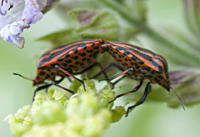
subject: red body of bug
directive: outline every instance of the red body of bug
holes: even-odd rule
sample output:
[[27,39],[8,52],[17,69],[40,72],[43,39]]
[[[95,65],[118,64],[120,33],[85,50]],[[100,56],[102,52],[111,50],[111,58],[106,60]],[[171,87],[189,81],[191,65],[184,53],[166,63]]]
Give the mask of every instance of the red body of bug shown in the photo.
[[133,68],[133,71],[129,71],[133,79],[135,79],[139,76],[141,80],[148,79],[153,83],[157,83],[165,88],[169,91],[170,89],[170,83],[168,73],[168,65],[165,59],[161,55],[153,53],[152,51],[145,49],[141,47],[126,43],[123,42],[107,41],[105,45],[102,46],[103,49],[108,51],[110,55],[112,55],[117,62],[126,70],[129,68]]
[[[106,44],[102,44],[102,46],[101,46],[103,50],[109,52],[109,54],[113,56],[114,58],[118,63],[112,63],[95,76],[96,77],[97,76],[103,72],[111,66],[114,66],[119,69],[123,71],[123,72],[107,80],[111,81],[111,80],[116,78],[124,74],[125,74],[134,79],[139,79],[141,81],[140,84],[131,91],[118,95],[112,100],[109,102],[112,102],[118,98],[124,95],[135,92],[140,88],[142,84],[144,79],[149,79],[150,81],[147,85],[144,92],[143,96],[135,105],[131,106],[128,108],[126,116],[128,116],[129,111],[130,111],[135,107],[143,103],[145,100],[147,96],[150,91],[150,83],[156,83],[160,85],[169,91],[170,91],[170,82],[168,74],[168,68],[167,61],[162,56],[144,48],[127,43],[123,42],[110,41],[106,41]],[[102,79],[100,80],[104,80],[106,79]],[[182,103],[183,109],[184,107]]]
[[[104,41],[100,39],[97,39],[93,40],[83,40],[74,42],[64,45],[58,47],[44,53],[40,58],[38,62],[37,68],[37,72],[36,76],[33,80],[32,79],[34,87],[36,85],[40,87],[36,88],[34,92],[33,99],[34,101],[34,97],[37,91],[47,88],[52,85],[55,85],[70,92],[74,95],[74,92],[59,85],[58,85],[66,76],[70,76],[74,78],[83,84],[84,89],[86,91],[85,86],[83,81],[73,76],[73,75],[82,73],[96,65],[98,65],[102,68],[100,64],[96,62],[95,61],[96,56],[97,58],[98,53],[102,52],[101,45]],[[56,76],[60,76],[62,78],[61,79],[57,81],[55,80]],[[53,82],[49,84],[47,84],[44,80],[49,80]],[[14,74],[18,75],[22,76],[19,74],[14,73]],[[104,72],[105,77],[107,77],[105,73]],[[45,84],[41,86],[39,86],[41,84]],[[75,71],[80,71],[78,72],[73,72]]]
[[95,39],[97,40],[83,40],[60,46],[50,51],[45,52],[40,58],[38,62],[37,68],[37,72],[36,76],[33,81],[33,85],[36,85],[44,83],[44,80],[48,80],[55,81],[55,77],[57,76],[66,77],[65,73],[55,68],[55,65],[59,65],[61,68],[70,73],[73,74],[73,71],[76,71],[82,69],[91,63],[97,56],[101,49],[100,45],[104,42],[100,39]]

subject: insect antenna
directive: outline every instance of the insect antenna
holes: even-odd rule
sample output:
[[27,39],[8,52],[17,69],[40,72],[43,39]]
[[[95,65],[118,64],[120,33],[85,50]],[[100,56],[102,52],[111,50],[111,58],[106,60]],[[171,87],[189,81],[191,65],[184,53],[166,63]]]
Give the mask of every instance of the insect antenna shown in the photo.
[[17,73],[13,73],[13,75],[17,75],[25,79],[33,81],[35,80],[22,76],[22,75]]
[[172,89],[172,90],[176,95],[179,99],[181,103],[183,109],[185,110],[185,108],[181,99],[179,96],[171,86],[170,89]]

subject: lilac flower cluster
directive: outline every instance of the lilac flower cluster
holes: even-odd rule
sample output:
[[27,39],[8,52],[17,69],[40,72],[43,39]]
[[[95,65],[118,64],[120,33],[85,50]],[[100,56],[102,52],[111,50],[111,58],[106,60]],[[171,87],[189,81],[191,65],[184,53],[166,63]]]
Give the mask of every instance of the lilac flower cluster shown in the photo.
[[0,0],[0,36],[5,40],[15,45],[19,48],[23,48],[24,46],[24,38],[18,36],[24,31],[22,30],[26,29],[30,27],[30,24],[34,24],[35,23],[43,17],[43,13],[39,10],[39,5],[37,4],[37,0]]

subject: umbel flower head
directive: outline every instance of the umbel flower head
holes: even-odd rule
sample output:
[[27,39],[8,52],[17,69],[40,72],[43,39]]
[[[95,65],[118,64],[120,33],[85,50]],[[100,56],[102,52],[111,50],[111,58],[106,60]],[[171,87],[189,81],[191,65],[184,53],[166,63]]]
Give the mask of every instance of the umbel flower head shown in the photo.
[[96,137],[101,136],[104,130],[113,122],[119,121],[125,112],[124,107],[120,106],[116,107],[116,109],[111,110],[113,104],[108,102],[115,96],[113,91],[110,86],[104,87],[101,91],[97,92],[93,80],[86,80],[85,82],[87,91],[85,91],[81,85],[77,91],[77,93],[72,96],[69,94],[64,94],[58,91],[51,90],[45,95],[41,94],[37,94],[33,103],[32,106],[25,106],[18,110],[16,114],[8,116],[8,121],[11,127],[11,131],[15,137],[36,137],[34,136],[41,137],[62,137]]

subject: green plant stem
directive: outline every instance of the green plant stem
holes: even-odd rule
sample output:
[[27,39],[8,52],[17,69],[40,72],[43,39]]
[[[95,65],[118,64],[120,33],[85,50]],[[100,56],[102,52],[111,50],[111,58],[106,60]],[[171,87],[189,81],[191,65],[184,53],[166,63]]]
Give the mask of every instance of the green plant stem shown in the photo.
[[164,44],[168,46],[168,48],[169,48],[173,51],[179,51],[177,52],[176,52],[176,56],[174,56],[174,60],[175,60],[181,63],[182,64],[186,64],[186,63],[184,59],[179,59],[175,57],[177,56],[181,56],[185,55],[184,56],[183,58],[187,57],[188,60],[190,60],[190,65],[199,66],[200,66],[200,65],[195,62],[199,62],[199,57],[194,55],[194,54],[189,52],[186,50],[175,44],[170,40],[165,37],[149,27],[148,26],[148,31],[146,31],[146,35],[147,35],[154,40],[162,44],[164,43]]
[[[133,18],[128,12],[129,11],[125,11],[123,7],[118,4],[118,3],[113,1],[111,2],[107,0],[101,0],[102,3],[106,6],[112,9],[118,13],[121,17],[129,23],[135,25],[141,32],[145,34],[149,37],[155,41],[156,41],[162,44],[164,43],[167,47],[171,49],[173,51],[179,51],[177,52],[176,52],[176,56],[178,56],[180,57],[184,55],[185,58],[186,56],[189,61],[190,59],[189,65],[200,66],[200,65],[195,62],[199,62],[199,57],[194,55],[194,54],[189,52],[186,50],[175,44],[170,40],[160,34],[147,25],[143,23],[141,23]],[[186,64],[185,60],[183,59],[179,59],[175,57],[173,59],[182,64]],[[122,8],[119,8],[120,7]]]
[[[136,28],[144,29],[146,29],[142,27],[146,27],[138,21],[133,18],[130,16],[131,14],[127,12],[129,11],[125,11],[123,7],[117,3],[118,2],[112,1],[113,2],[106,0],[101,0],[101,4],[102,2],[105,6],[110,8],[118,13],[123,19],[132,24],[136,26],[138,27]],[[122,8],[119,8],[120,7]]]

